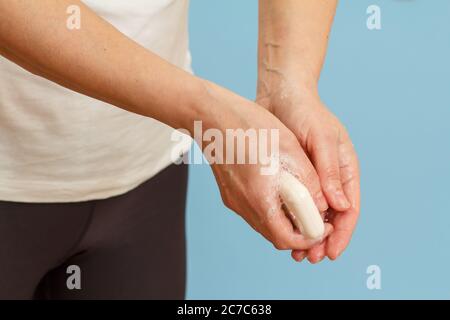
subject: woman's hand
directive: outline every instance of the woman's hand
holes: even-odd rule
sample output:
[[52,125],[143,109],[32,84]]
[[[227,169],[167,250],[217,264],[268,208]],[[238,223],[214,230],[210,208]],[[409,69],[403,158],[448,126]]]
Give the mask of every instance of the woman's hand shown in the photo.
[[[237,213],[277,248],[281,250],[307,250],[317,243],[318,241],[306,240],[294,227],[282,208],[278,190],[279,169],[268,175],[262,174],[262,167],[268,167],[259,161],[255,164],[212,164],[213,171],[220,189],[221,195],[226,206]],[[208,82],[207,96],[205,101],[209,101],[211,113],[207,121],[203,123],[205,129],[217,129],[224,134],[227,129],[239,129],[244,131],[252,129],[259,133],[262,130],[279,130],[279,159],[275,159],[279,164],[280,170],[288,170],[295,175],[306,185],[313,197],[317,206],[323,210],[327,209],[327,204],[321,189],[318,175],[293,133],[288,129],[272,114],[260,106]],[[246,160],[253,150],[249,149],[249,143],[246,143],[244,150],[234,150],[238,152],[244,152]],[[327,224],[324,239],[332,230],[331,225]],[[258,139],[258,151],[266,142]],[[225,139],[224,144],[229,146],[230,140]],[[271,144],[268,149],[273,151]],[[269,138],[267,144],[271,143]]]
[[273,89],[260,85],[257,98],[257,102],[269,110],[295,134],[301,146],[307,153],[319,175],[321,187],[330,207],[326,218],[335,228],[328,238],[320,244],[315,246],[307,252],[296,250],[292,251],[292,256],[295,260],[300,261],[307,256],[310,262],[315,263],[320,261],[326,256],[333,260],[341,254],[349,243],[359,215],[360,190],[358,161],[353,145],[345,128],[340,122],[327,108],[321,101],[317,93],[313,90],[301,90],[301,86],[292,85],[285,81]]

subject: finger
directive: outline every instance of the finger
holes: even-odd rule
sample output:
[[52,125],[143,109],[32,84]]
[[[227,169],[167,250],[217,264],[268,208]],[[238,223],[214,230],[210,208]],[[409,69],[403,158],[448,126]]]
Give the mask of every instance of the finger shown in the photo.
[[[277,249],[282,250],[306,250],[312,247],[316,244],[322,240],[320,239],[307,239],[295,229],[291,221],[286,215],[283,210],[280,209],[272,218],[267,221],[266,226],[268,235],[267,237],[273,244]],[[333,228],[330,224],[325,224],[325,228],[324,237],[328,236]]]
[[352,236],[353,231],[355,227],[359,216],[360,206],[360,181],[358,163],[357,157],[350,142],[349,142],[342,145],[340,150],[341,168],[341,177],[344,190],[351,203],[351,207],[342,213],[336,214],[330,219],[335,229],[332,235],[330,235],[326,250],[329,258],[333,260],[340,256],[348,245]]
[[302,262],[307,255],[308,251],[304,250],[292,250],[291,253],[291,257],[297,262]]
[[[294,259],[298,259],[301,261],[306,257],[308,256],[308,260],[312,263],[316,263],[321,261],[325,257],[326,251],[326,246],[327,236],[332,233],[333,228],[329,228],[331,229],[324,234],[327,234],[323,237],[323,241],[321,243],[317,244],[307,251],[295,250],[292,251],[291,255]],[[322,217],[324,220],[325,215],[326,214],[322,213]]]
[[310,263],[315,264],[321,262],[325,256],[325,252],[326,240],[325,240],[320,243],[309,250],[307,256]]
[[326,198],[330,206],[337,211],[343,211],[349,208],[350,204],[342,188],[339,161],[338,145],[339,143],[338,138],[332,135],[325,135],[316,140],[311,146],[311,157],[320,179],[320,182]]
[[351,209],[343,213],[340,213],[336,215],[332,222],[335,228],[334,232],[330,236],[327,242],[326,253],[328,257],[332,260],[337,259],[347,247],[349,243],[358,218],[358,215],[356,211]]
[[[324,236],[324,240],[320,243],[317,244],[310,249],[306,251],[307,250],[294,250],[291,252],[291,256],[292,256],[294,260],[301,262],[304,258],[308,257],[309,262],[314,264],[319,262],[322,261],[326,254],[326,244],[327,240]],[[330,228],[328,232],[327,230],[327,235],[332,233],[333,228]]]
[[[307,255],[309,262],[314,264],[319,262],[322,261],[326,254],[326,243],[327,239],[325,238],[321,243],[308,250]],[[323,220],[327,219],[326,218],[326,213],[322,213],[321,215]]]
[[339,151],[339,158],[341,178],[341,182],[343,186],[345,194],[350,201],[351,207],[354,207],[359,214],[360,206],[360,175],[358,159],[353,145],[348,138],[347,142],[340,144]]

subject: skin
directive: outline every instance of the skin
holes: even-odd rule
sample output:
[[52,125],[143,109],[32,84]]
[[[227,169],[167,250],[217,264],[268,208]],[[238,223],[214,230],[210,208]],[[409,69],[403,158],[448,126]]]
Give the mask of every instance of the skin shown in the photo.
[[[271,112],[252,102],[212,83],[194,76],[174,66],[132,41],[94,13],[79,0],[42,0],[38,1],[18,0],[0,0],[0,54],[31,72],[75,91],[109,103],[122,109],[156,119],[175,128],[184,128],[193,133],[194,120],[202,120],[204,129],[215,128],[224,132],[228,128],[251,128],[280,129],[280,152],[291,160],[289,168],[308,188],[319,208],[324,211],[327,207],[327,202],[323,194],[318,174],[296,135]],[[317,244],[303,238],[294,228],[281,209],[278,194],[273,192],[274,176],[261,176],[258,165],[213,165],[212,168],[220,189],[225,204],[240,215],[278,249],[295,250],[308,250]],[[77,5],[81,8],[82,26],[80,30],[70,30],[66,28],[66,8],[71,5]],[[332,232],[333,227],[327,224],[327,234]]]
[[260,0],[260,22],[257,103],[268,109],[294,133],[300,144],[311,160],[319,176],[322,190],[326,197],[329,206],[327,218],[334,228],[329,237],[309,250],[292,250],[292,258],[301,262],[306,256],[311,263],[318,263],[326,256],[333,260],[343,253],[350,240],[359,215],[360,205],[360,187],[358,161],[353,145],[345,128],[321,101],[318,91],[318,83],[327,47],[328,38],[337,4],[335,0],[286,0],[280,1]]

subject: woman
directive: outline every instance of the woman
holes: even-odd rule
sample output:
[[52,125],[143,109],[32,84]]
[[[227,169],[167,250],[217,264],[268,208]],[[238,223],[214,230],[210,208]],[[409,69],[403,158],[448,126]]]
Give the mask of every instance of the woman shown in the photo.
[[[0,278],[0,298],[19,299],[76,299],[183,298],[185,289],[184,212],[187,174],[185,166],[172,166],[172,128],[185,128],[192,133],[194,121],[201,120],[205,128],[278,129],[280,137],[280,153],[292,159],[289,169],[307,186],[320,210],[331,212],[326,240],[315,244],[296,232],[281,208],[278,195],[269,190],[268,177],[259,174],[260,165],[212,165],[225,203],[279,249],[290,249],[295,260],[300,261],[306,256],[315,263],[327,256],[334,260],[347,246],[359,212],[359,180],[356,156],[344,128],[321,103],[317,93],[317,83],[325,53],[327,37],[336,5],[336,1],[318,2],[312,0],[275,2],[261,0],[258,99],[259,105],[190,73],[187,26],[187,1],[177,0],[107,0],[70,1],[66,0],[16,1],[0,0],[0,52],[3,57],[0,61]],[[81,271],[81,281],[72,278],[71,270]],[[190,148],[190,142],[176,147],[185,153]]]

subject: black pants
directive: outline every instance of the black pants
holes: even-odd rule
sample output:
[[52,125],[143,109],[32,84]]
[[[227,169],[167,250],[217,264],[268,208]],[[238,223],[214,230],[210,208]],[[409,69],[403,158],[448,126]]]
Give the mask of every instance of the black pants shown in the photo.
[[30,204],[7,202],[0,202],[0,299],[183,299],[185,295],[186,254],[185,245],[185,206],[187,182],[187,166],[172,165],[145,183],[128,193],[108,199],[75,203]]

